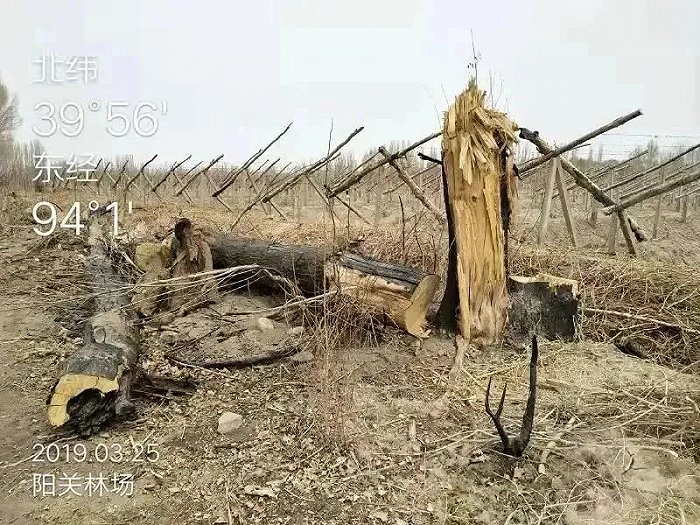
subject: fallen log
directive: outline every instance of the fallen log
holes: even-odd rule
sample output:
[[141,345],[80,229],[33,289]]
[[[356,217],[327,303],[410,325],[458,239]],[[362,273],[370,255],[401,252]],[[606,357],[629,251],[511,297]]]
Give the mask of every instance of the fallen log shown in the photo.
[[[366,304],[386,315],[393,322],[413,336],[422,337],[427,335],[426,313],[439,283],[439,277],[415,269],[376,260],[351,252],[334,253],[330,248],[298,245],[287,245],[265,240],[237,238],[219,235],[208,238],[214,269],[251,265],[257,265],[295,284],[301,294],[309,297],[332,290]],[[260,284],[270,286],[276,286],[268,277],[255,272]]]
[[88,244],[90,249],[85,268],[85,276],[94,296],[94,314],[86,323],[83,345],[68,358],[48,400],[48,420],[53,427],[60,427],[68,423],[84,433],[90,433],[113,418],[126,418],[134,414],[134,407],[129,398],[131,385],[139,351],[139,334],[131,307],[129,295],[125,291],[129,286],[125,279],[113,269],[103,231],[110,225],[109,214],[95,215],[89,226]]
[[[323,292],[324,286],[324,262],[333,254],[331,249],[311,246],[280,244],[274,241],[255,239],[239,238],[223,235],[207,237],[211,252],[213,268],[218,269],[251,265],[255,265],[271,270],[294,283],[302,294],[308,296],[316,295]],[[266,277],[261,277],[260,284],[270,287],[275,287],[276,283],[269,281]]]
[[331,285],[339,289],[341,293],[348,295],[381,311],[400,327],[410,334],[419,337],[427,336],[427,328],[426,314],[440,281],[439,276],[427,274],[419,270],[373,260],[354,253],[343,253],[325,263],[325,274]]

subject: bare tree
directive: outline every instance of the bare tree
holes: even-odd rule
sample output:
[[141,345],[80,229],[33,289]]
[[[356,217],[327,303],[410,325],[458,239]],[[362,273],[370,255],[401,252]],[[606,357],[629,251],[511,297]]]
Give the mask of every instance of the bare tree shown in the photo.
[[22,123],[18,113],[16,96],[11,98],[7,88],[0,80],[0,158],[7,159],[13,152],[13,134],[17,127]]

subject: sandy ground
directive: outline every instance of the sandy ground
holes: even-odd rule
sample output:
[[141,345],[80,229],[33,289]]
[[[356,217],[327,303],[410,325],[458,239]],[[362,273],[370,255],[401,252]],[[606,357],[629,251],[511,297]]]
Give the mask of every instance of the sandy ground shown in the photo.
[[[291,338],[310,338],[311,334],[293,335],[288,331],[300,321],[273,321],[273,328],[262,328],[257,315],[235,315],[236,311],[271,307],[271,299],[248,292],[225,296],[222,303],[143,331],[141,365],[146,371],[198,381],[197,393],[187,399],[137,399],[138,420],[112,425],[90,438],[52,432],[46,421],[46,399],[62,360],[82,343],[79,325],[83,247],[80,241],[66,234],[41,242],[20,220],[15,228],[6,227],[0,246],[0,523],[26,524],[353,523],[423,524],[472,523],[528,523],[597,524],[700,523],[700,485],[697,465],[700,391],[697,375],[623,355],[613,346],[588,342],[541,344],[535,434],[524,458],[517,462],[500,454],[497,436],[482,407],[486,383],[491,375],[497,392],[506,380],[509,386],[504,418],[510,431],[517,431],[525,402],[528,355],[525,349],[469,350],[461,368],[453,369],[454,341],[434,336],[420,344],[389,328],[376,344],[351,344],[336,350],[316,346],[313,351],[272,365],[237,371],[207,371],[171,365],[162,356],[167,351],[210,357],[254,353]],[[679,264],[693,264],[700,249],[690,254],[686,242],[697,247],[692,223],[680,226],[671,215],[663,228],[674,229],[672,242],[661,240],[644,248],[646,257],[667,257]],[[143,235],[164,234],[176,216],[186,214],[206,223],[205,211],[169,209],[132,216],[130,229]],[[84,481],[102,474],[110,479],[115,474],[133,475],[133,495],[87,494],[85,489],[66,490],[68,477]],[[223,435],[216,428],[223,411],[241,415],[240,426]],[[55,474],[57,496],[36,494],[40,474]],[[584,247],[604,247],[605,225],[582,234]],[[284,231],[314,231],[314,224],[269,227],[265,234],[284,238]],[[566,243],[560,218],[553,220],[550,243]],[[522,209],[518,235],[525,235],[536,211]],[[34,454],[53,441],[61,457],[48,462],[48,447],[37,462]]]

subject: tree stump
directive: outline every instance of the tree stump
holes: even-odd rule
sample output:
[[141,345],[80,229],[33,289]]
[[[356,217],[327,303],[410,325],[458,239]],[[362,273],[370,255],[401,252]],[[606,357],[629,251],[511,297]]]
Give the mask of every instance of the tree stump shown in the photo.
[[[499,341],[505,324],[508,301],[506,282],[507,236],[515,189],[513,164],[508,151],[516,139],[517,126],[501,112],[485,108],[485,94],[472,81],[467,90],[460,94],[450,107],[445,119],[442,148],[443,164],[447,182],[447,206],[450,210],[451,227],[456,255],[449,262],[456,265],[456,282],[459,300],[459,330],[464,338],[476,344],[491,344]],[[445,298],[454,297],[454,291],[446,289]],[[447,314],[441,307],[443,319]]]

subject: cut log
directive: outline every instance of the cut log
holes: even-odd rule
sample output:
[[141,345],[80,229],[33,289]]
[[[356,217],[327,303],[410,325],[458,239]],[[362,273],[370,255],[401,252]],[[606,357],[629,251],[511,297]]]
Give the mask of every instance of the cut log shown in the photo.
[[113,269],[103,231],[110,225],[109,214],[94,217],[90,224],[88,237],[89,253],[86,262],[85,273],[86,279],[94,295],[94,315],[87,321],[83,346],[66,360],[60,376],[48,400],[48,419],[52,426],[59,427],[68,423],[84,433],[90,433],[115,417],[124,418],[133,414],[134,408],[129,399],[129,392],[139,351],[139,334],[130,304],[129,294],[125,292],[129,284]]
[[510,306],[508,316],[507,338],[514,344],[526,343],[535,335],[551,340],[571,341],[575,338],[579,315],[579,298],[577,281],[545,274],[539,274],[533,277],[509,276],[508,287],[510,295]]
[[[218,235],[208,239],[212,254],[213,268],[218,269],[250,265],[257,265],[294,283],[303,295],[314,296],[334,289],[343,294],[369,305],[388,317],[395,324],[416,337],[423,337],[427,335],[426,313],[439,284],[439,277],[414,269],[373,259],[351,252],[334,253],[330,248],[299,245],[284,245],[265,240],[236,238]],[[257,283],[271,287],[277,286],[272,280],[256,275]]]
[[439,276],[426,274],[418,270],[381,262],[351,253],[344,253],[325,264],[325,273],[331,284],[345,294],[373,307],[384,314],[406,332],[417,337],[427,336],[426,313],[440,282]]
[[[511,201],[514,195],[515,178],[512,162],[508,157],[509,146],[515,142],[516,125],[504,114],[484,107],[485,93],[479,90],[475,84],[471,84],[450,107],[445,120],[443,135],[443,165],[447,179],[447,197],[446,206],[450,208],[454,227],[459,305],[459,330],[465,339],[477,344],[493,344],[501,338],[506,316],[508,300],[506,286],[507,236],[510,217]],[[446,289],[446,296],[454,295],[454,291]]]

